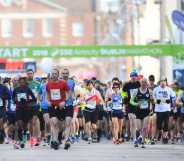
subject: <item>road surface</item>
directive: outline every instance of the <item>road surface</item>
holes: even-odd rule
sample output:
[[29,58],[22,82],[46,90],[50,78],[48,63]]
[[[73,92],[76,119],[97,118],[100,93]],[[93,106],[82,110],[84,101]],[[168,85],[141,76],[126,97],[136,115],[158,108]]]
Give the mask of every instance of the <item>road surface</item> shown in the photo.
[[126,143],[119,145],[114,145],[108,141],[103,141],[100,143],[96,143],[89,145],[83,141],[79,141],[81,142],[76,144],[72,145],[71,149],[67,151],[63,149],[63,145],[61,145],[60,149],[56,151],[51,149],[48,147],[36,147],[32,148],[28,145],[25,149],[17,150],[13,149],[12,145],[0,145],[0,161],[184,161],[184,145],[147,145],[146,149],[136,148],[135,149],[131,143]]

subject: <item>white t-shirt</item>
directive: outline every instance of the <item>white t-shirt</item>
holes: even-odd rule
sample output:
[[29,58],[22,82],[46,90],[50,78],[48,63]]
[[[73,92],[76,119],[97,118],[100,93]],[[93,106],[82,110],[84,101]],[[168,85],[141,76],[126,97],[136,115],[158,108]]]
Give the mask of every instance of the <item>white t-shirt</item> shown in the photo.
[[[93,96],[97,95],[97,91],[98,92],[96,89],[92,89],[92,91],[87,91],[85,95],[85,100],[87,100],[86,103],[87,108],[92,109],[90,110],[96,109],[96,98]],[[94,97],[93,99],[89,99],[91,96],[91,98]]]
[[153,90],[153,96],[155,100],[161,100],[161,103],[160,104],[156,104],[155,107],[155,112],[164,112],[171,111],[171,104],[167,104],[166,101],[167,100],[174,99],[176,98],[176,94],[175,93],[172,89],[168,87],[162,88],[159,86],[157,87]]

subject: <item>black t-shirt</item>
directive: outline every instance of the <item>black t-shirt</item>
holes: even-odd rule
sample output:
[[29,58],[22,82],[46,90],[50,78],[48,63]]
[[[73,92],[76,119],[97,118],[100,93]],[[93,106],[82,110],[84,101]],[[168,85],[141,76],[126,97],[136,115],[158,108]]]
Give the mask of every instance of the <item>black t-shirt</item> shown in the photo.
[[32,100],[36,101],[36,99],[31,89],[26,85],[24,86],[20,86],[15,88],[13,92],[13,100],[15,103],[17,108],[22,107],[28,106],[29,104]]
[[10,99],[10,95],[7,87],[1,84],[0,85],[0,107],[3,108],[1,107],[5,108],[6,100]]
[[132,90],[136,89],[140,87],[140,82],[139,81],[133,82],[129,82],[131,81],[127,82],[126,82],[123,87],[123,91],[127,93],[128,101],[130,101],[131,95]]

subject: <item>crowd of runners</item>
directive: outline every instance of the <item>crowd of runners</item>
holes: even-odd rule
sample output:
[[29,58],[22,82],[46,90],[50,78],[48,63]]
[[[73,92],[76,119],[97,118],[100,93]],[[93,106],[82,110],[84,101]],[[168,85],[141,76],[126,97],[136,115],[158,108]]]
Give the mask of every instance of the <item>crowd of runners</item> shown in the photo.
[[86,79],[82,81],[78,81],[75,77],[70,77],[68,68],[65,68],[60,71],[55,68],[49,75],[40,77],[34,77],[34,73],[31,69],[26,71],[26,75],[20,75],[10,78],[4,78],[0,77],[0,144],[12,144],[15,149],[26,148],[29,144],[31,147],[38,146],[47,146],[57,151],[62,143],[65,149],[69,149],[71,145],[84,139],[88,144],[100,142],[103,139],[111,140],[113,144],[122,144],[125,142],[132,142],[134,146],[144,148],[148,144],[154,145],[159,143],[168,144],[176,144],[184,142],[184,93],[177,82],[170,85],[167,82],[167,78],[162,77],[158,83],[155,83],[155,78],[153,74],[147,78],[140,76],[134,69],[130,74],[130,81],[124,82],[115,76],[111,81],[104,83],[96,78]]

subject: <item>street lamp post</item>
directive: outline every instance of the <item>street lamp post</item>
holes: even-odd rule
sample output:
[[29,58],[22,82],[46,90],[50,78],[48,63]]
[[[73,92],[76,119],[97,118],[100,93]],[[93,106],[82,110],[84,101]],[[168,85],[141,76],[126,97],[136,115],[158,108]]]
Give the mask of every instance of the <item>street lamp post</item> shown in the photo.
[[[141,43],[141,37],[140,24],[140,20],[141,16],[140,11],[140,6],[146,3],[146,0],[132,0],[132,2],[136,9],[136,32],[137,30],[136,34],[138,35],[133,37],[137,39],[134,40],[134,42],[136,45],[140,45]],[[138,56],[137,59],[137,66],[139,72],[141,69],[140,56]]]
[[[167,43],[166,40],[166,31],[165,22],[166,6],[166,0],[155,0],[155,4],[158,4],[160,7],[160,12],[159,10],[160,14],[160,43],[164,44]],[[172,59],[171,57],[161,56],[160,57],[160,77],[165,76],[167,76],[169,82],[172,81]]]

